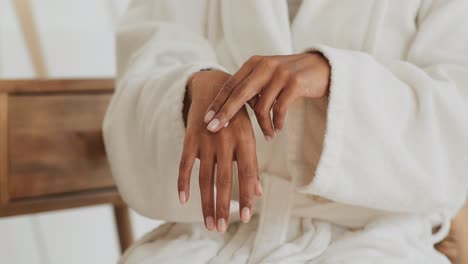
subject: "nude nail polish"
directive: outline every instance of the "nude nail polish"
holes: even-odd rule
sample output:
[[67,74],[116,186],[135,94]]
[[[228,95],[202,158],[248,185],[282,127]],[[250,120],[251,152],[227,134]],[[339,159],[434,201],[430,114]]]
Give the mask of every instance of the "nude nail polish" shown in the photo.
[[270,136],[265,136],[265,138],[267,142],[271,142],[272,141],[272,137]]
[[213,231],[215,228],[214,220],[212,216],[208,216],[206,219],[206,224],[207,228],[209,231]]
[[187,200],[186,199],[186,195],[185,191],[183,191],[179,193],[179,199],[181,204],[183,205],[185,204]]
[[257,187],[257,191],[260,196],[264,195],[263,194],[263,190],[261,184],[258,184]]
[[207,129],[213,132],[215,132],[219,125],[219,120],[217,119],[212,120],[209,124],[208,123]]
[[204,119],[205,124],[206,123],[209,123],[212,119],[214,117],[215,113],[213,110],[210,110],[206,115]]
[[248,223],[251,217],[251,213],[249,208],[247,207],[243,207],[245,208],[242,208],[241,214],[241,218],[242,222],[247,223]]
[[226,221],[224,218],[220,218],[219,220],[218,218],[217,229],[219,233],[223,233],[225,232],[227,228]]

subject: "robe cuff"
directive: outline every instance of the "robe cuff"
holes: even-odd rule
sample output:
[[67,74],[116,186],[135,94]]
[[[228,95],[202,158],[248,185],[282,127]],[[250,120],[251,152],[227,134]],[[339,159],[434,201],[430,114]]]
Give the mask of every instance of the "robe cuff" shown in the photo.
[[[147,217],[165,221],[190,222],[198,222],[202,221],[199,192],[195,185],[191,185],[191,198],[185,206],[181,207],[176,189],[177,183],[178,164],[183,147],[183,142],[185,135],[185,127],[183,117],[183,108],[187,82],[193,74],[205,68],[224,70],[222,66],[214,64],[189,64],[179,65],[160,71],[137,74],[119,80],[121,88],[116,91],[119,95],[112,103],[121,105],[117,107],[110,107],[107,114],[105,128],[106,146],[109,154],[114,177],[122,197],[132,209]],[[121,113],[122,110],[135,111],[130,113]],[[140,88],[137,94],[132,89]],[[196,174],[192,173],[192,183]],[[164,201],[163,205],[154,201]],[[129,151],[122,152],[125,148]],[[133,137],[131,141],[127,139]]]
[[329,196],[333,191],[330,186],[341,177],[344,177],[344,173],[340,165],[341,155],[343,144],[343,140],[346,130],[344,126],[345,123],[348,104],[347,95],[352,84],[352,71],[349,70],[346,61],[352,60],[349,54],[340,50],[321,45],[316,45],[306,51],[309,52],[320,52],[328,61],[331,68],[330,74],[329,95],[329,100],[327,112],[327,121],[322,152],[313,180],[309,183],[296,189],[300,193],[324,196]]

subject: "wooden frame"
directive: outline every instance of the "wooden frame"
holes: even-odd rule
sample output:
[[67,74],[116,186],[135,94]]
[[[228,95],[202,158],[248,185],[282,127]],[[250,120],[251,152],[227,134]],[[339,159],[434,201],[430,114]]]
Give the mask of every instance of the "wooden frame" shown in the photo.
[[[26,98],[33,106],[36,98],[39,102],[44,102],[44,98],[52,98],[56,101],[65,98],[73,101],[75,97],[78,102],[85,102],[94,109],[102,109],[95,115],[103,115],[102,110],[108,106],[103,104],[107,102],[94,98],[110,97],[113,92],[114,81],[110,79],[89,79],[85,80],[0,80],[0,217],[28,214],[103,204],[112,204],[114,211],[115,221],[119,237],[120,245],[122,252],[132,244],[133,238],[128,208],[122,200],[114,184],[110,186],[101,184],[78,185],[87,187],[70,188],[60,192],[55,191],[42,193],[36,191],[30,195],[16,196],[12,192],[12,180],[17,180],[13,174],[11,164],[15,164],[12,147],[16,146],[12,140],[17,132],[11,124],[15,124],[17,120],[9,120],[11,116],[16,117],[14,111],[24,109],[16,107],[12,103],[18,102],[17,98]],[[97,138],[101,134],[92,131],[91,136],[70,139],[81,141]],[[75,124],[69,122],[61,125],[66,125],[67,130],[73,131]],[[73,113],[77,109],[68,109],[68,115]],[[33,164],[40,164],[42,161],[38,155],[38,160]],[[68,187],[76,182],[76,179],[68,183]],[[61,114],[54,114],[55,118],[60,118]],[[91,160],[95,156],[88,156],[86,160]],[[100,174],[104,171],[100,170],[95,172]],[[65,102],[61,107],[68,107]],[[99,160],[99,165],[106,160]],[[61,130],[56,133],[67,133]],[[47,153],[55,151],[48,149]],[[100,104],[98,108],[93,104]],[[96,141],[99,145],[103,141]],[[103,149],[103,145],[96,149]],[[30,107],[29,103],[24,107]],[[87,121],[81,119],[81,123]],[[94,145],[95,141],[89,141]],[[35,179],[30,175],[29,179]],[[29,180],[24,184],[30,184]],[[38,104],[47,107],[48,105]],[[75,172],[74,177],[78,177]],[[26,126],[31,127],[30,123]],[[88,152],[84,152],[87,156]]]
[[0,204],[5,204],[9,201],[8,190],[8,99],[7,94],[0,91]]

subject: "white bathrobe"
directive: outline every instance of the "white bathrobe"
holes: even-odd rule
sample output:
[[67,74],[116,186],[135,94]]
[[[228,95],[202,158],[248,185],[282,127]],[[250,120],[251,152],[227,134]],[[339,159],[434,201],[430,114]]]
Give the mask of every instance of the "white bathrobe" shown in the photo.
[[[305,0],[291,24],[288,17],[287,0],[141,0],[133,2],[118,31],[118,86],[104,121],[104,136],[111,167],[121,194],[130,206],[145,216],[169,222],[138,241],[122,258],[121,263],[448,263],[448,259],[433,249],[433,245],[447,234],[450,220],[466,199],[468,180],[468,0]],[[331,64],[330,98],[318,100],[301,99],[289,108],[286,128],[270,145],[265,142],[253,117],[264,197],[257,201],[255,215],[249,224],[239,223],[237,207],[233,210],[229,230],[223,235],[206,231],[203,224],[198,186],[198,163],[193,170],[190,201],[184,208],[179,205],[177,190],[178,165],[185,131],[182,114],[183,101],[187,79],[200,69],[211,67],[233,73],[252,55],[292,54],[312,50],[322,52]],[[431,229],[442,224],[441,230],[433,235]],[[234,185],[233,204],[237,199]]]

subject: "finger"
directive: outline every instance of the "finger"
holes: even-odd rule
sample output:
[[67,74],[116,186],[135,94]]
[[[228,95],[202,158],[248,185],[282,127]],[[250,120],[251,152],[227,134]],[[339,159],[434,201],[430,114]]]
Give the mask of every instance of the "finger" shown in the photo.
[[252,151],[251,146],[246,146],[236,151],[236,157],[238,166],[239,190],[240,216],[242,221],[246,223],[250,220],[253,211],[254,197],[254,190],[255,184],[258,179],[258,168],[255,151]]
[[457,245],[454,243],[444,241],[440,243],[435,245],[436,250],[437,250],[448,257],[451,261],[458,259],[459,255],[458,248],[457,250]]
[[231,193],[232,179],[232,175],[233,155],[225,153],[219,155],[217,161],[216,191],[216,210],[217,228],[218,232],[223,233],[226,231],[229,222],[230,208]]
[[183,205],[187,203],[189,199],[190,193],[190,182],[192,170],[196,158],[197,152],[197,148],[195,145],[194,141],[189,138],[191,137],[186,137],[185,140],[180,162],[179,165],[178,188],[179,198],[181,204]]
[[203,155],[200,159],[199,182],[202,206],[202,210],[205,222],[205,225],[208,230],[212,231],[215,229],[214,220],[215,213],[214,208],[214,157],[210,155]]
[[240,69],[225,82],[222,87],[218,94],[208,108],[204,118],[204,122],[208,124],[212,120],[215,115],[221,108],[231,94],[234,88],[246,78],[250,74],[257,63],[261,60],[261,56],[253,56],[242,65]]
[[258,197],[261,197],[263,195],[263,191],[260,180],[259,179],[258,177],[257,180],[255,184],[254,191],[254,195]]
[[296,99],[297,95],[295,90],[296,88],[296,81],[291,81],[291,78],[288,83],[284,89],[279,94],[275,103],[273,107],[273,122],[275,130],[275,133],[279,133],[283,129],[288,108],[291,103]]
[[268,84],[278,64],[273,60],[268,60],[264,59],[252,72],[252,73],[245,78],[232,92],[217,114],[214,117],[206,128],[212,132],[217,132],[223,127],[225,123],[230,121],[230,120],[244,105],[248,101],[260,92],[263,87]]
[[275,101],[283,88],[287,83],[289,76],[289,72],[281,68],[277,68],[277,69],[272,78],[266,87],[262,91],[258,101],[254,109],[255,114],[260,127],[261,128],[267,142],[270,142],[274,138],[275,134],[271,116],[271,110]]
[[250,106],[253,110],[255,106],[258,101],[259,97],[259,95],[255,96],[248,101],[249,106]]

